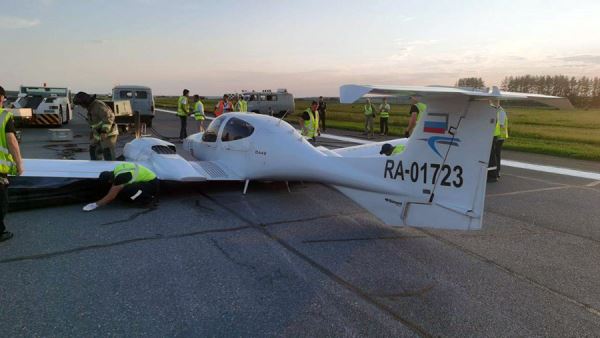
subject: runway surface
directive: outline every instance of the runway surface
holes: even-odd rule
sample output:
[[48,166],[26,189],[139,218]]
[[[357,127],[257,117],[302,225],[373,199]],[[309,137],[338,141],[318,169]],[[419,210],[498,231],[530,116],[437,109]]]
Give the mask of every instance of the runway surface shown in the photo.
[[[596,336],[600,330],[600,185],[597,180],[505,167],[500,182],[488,184],[483,231],[461,232],[386,227],[346,197],[324,185],[293,183],[289,193],[283,184],[251,182],[248,195],[241,195],[242,183],[183,185],[167,189],[157,209],[132,209],[118,203],[87,214],[81,211],[83,204],[11,213],[6,222],[16,238],[0,245],[0,319],[3,336],[369,336]],[[47,143],[45,129],[25,129],[21,149],[26,157],[87,159],[87,139],[85,122],[76,119],[70,126],[78,137],[69,145]],[[528,156],[540,164],[593,172],[599,163],[567,160],[541,156]],[[158,113],[154,129],[163,136],[177,136],[179,120],[170,114]],[[336,148],[350,143],[326,139],[322,143]],[[517,161],[524,161],[518,153],[507,153]],[[129,137],[121,137],[121,147]]]

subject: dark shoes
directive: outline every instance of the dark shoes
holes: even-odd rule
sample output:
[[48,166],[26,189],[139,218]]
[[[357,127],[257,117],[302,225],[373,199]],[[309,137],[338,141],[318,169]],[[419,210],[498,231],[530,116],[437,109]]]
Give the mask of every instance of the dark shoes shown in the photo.
[[0,234],[0,242],[6,241],[12,238],[13,236],[14,235],[10,232],[6,231]]

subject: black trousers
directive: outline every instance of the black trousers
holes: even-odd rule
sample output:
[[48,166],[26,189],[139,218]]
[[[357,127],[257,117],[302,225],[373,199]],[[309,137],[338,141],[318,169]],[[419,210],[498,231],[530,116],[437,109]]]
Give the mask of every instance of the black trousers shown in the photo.
[[143,182],[129,184],[124,187],[121,191],[118,196],[121,200],[138,205],[143,206],[148,204],[154,201],[158,197],[159,189],[159,181],[156,177],[153,181]]
[[325,130],[326,128],[326,111],[319,111],[319,121],[321,125],[321,130]]
[[494,136],[494,137],[490,154],[489,167],[495,167],[496,169],[488,172],[488,177],[496,178],[500,178],[501,162],[501,150],[505,139]]
[[187,116],[179,116],[181,123],[180,131],[180,135],[179,138],[183,140],[184,139],[187,137]]
[[8,210],[8,186],[4,184],[0,184],[0,234],[6,231],[6,228],[4,222],[5,215],[7,214]]
[[388,133],[388,122],[389,118],[387,117],[380,117],[380,133],[387,135]]

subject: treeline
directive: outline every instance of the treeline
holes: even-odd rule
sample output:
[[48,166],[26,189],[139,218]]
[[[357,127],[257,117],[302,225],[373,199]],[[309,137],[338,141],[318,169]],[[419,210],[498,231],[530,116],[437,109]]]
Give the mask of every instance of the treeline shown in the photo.
[[583,76],[579,78],[561,75],[549,76],[550,75],[542,76],[525,75],[523,76],[510,76],[505,78],[502,82],[502,90],[521,92],[560,96],[569,98],[572,104],[578,107],[588,108],[600,106],[600,78],[596,77],[592,78]]
[[[568,98],[574,106],[582,108],[595,108],[600,107],[600,78],[596,77],[592,78],[583,76],[578,78],[561,75],[543,75],[539,76],[535,75],[526,75],[522,76],[509,76],[504,79],[501,84],[501,89],[506,91],[530,93],[559,96]],[[457,81],[456,86],[460,87],[485,88],[485,84],[482,78],[471,77],[469,78],[462,78]]]

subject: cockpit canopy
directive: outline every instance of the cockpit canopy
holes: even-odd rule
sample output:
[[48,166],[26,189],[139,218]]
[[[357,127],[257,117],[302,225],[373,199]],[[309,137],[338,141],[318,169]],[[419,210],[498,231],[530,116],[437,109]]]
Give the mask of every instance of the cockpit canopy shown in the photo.
[[[236,117],[230,117],[227,121],[221,133],[221,142],[227,142],[234,141],[246,138],[252,135],[254,131],[254,127],[248,122]],[[202,136],[202,142],[216,142],[218,138],[218,134],[222,124],[227,119],[227,115],[224,115],[212,121]]]

